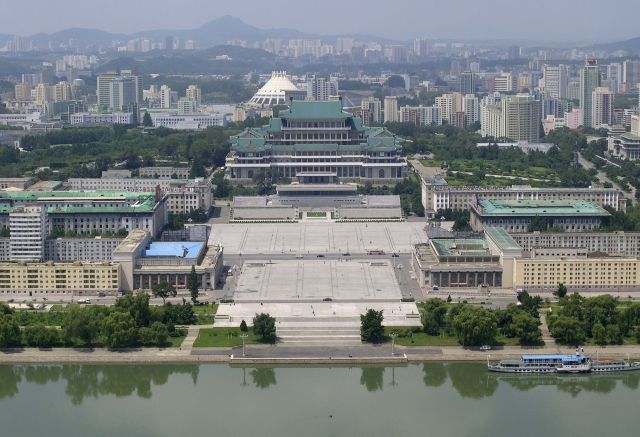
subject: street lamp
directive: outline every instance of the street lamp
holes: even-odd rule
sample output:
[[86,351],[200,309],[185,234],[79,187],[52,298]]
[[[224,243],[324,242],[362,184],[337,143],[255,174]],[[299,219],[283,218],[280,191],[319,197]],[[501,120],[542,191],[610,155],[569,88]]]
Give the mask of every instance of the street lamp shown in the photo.
[[391,353],[392,356],[395,356],[394,348],[395,342],[396,337],[398,337],[398,333],[396,332],[392,332],[389,334],[392,340],[392,344]]
[[242,344],[243,348],[242,355],[244,358],[246,355],[246,344],[245,344],[247,337],[248,339],[248,334],[244,333],[243,332],[240,336],[242,340]]

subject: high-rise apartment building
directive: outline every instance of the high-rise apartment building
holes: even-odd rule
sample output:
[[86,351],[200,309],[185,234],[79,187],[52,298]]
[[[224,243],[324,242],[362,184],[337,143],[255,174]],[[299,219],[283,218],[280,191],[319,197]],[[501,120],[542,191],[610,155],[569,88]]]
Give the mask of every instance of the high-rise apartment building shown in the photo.
[[428,53],[428,43],[427,39],[419,38],[415,39],[414,38],[413,47],[413,54],[418,58],[419,58],[423,59],[427,57]]
[[614,95],[607,87],[597,87],[592,94],[592,126],[596,128],[612,125],[614,124],[613,111],[613,106]]
[[517,76],[509,72],[510,73],[502,73],[494,77],[494,92],[512,92],[516,89],[517,85]]
[[160,91],[160,107],[164,109],[170,109],[172,101],[171,97],[172,91],[170,87],[166,85],[162,85]]
[[398,122],[399,120],[398,100],[396,96],[386,96],[384,102],[384,123],[393,122]]
[[635,89],[640,81],[640,60],[625,60],[623,63],[623,92],[630,92]]
[[45,246],[45,240],[48,235],[48,224],[46,207],[42,206],[22,206],[14,209],[9,215],[10,241],[10,261],[15,262],[40,262],[44,260]]
[[480,107],[478,98],[473,94],[466,94],[462,100],[462,104],[461,111],[465,114],[465,118],[466,126],[470,126],[479,121],[480,119]]
[[196,109],[200,107],[202,103],[202,95],[201,88],[196,85],[189,85],[186,90],[186,98],[194,101],[196,105]]
[[473,72],[470,71],[466,71],[460,74],[460,92],[463,94],[475,94],[475,76]]
[[338,94],[339,89],[337,80],[332,78],[327,79],[323,77],[312,76],[307,82],[307,98],[319,101],[325,101],[330,100],[330,97],[339,95]]
[[593,91],[600,86],[601,79],[600,74],[599,67],[595,59],[589,59],[583,67],[580,74],[580,108],[582,109],[583,119],[582,125],[585,127],[593,127],[592,116],[593,115],[592,102]]
[[544,85],[544,92],[547,97],[558,99],[566,98],[567,96],[568,79],[566,67],[563,65],[545,65],[543,69]]
[[67,81],[62,81],[54,86],[54,93],[53,100],[57,102],[63,101],[67,101],[72,99],[71,85]]
[[31,99],[31,92],[32,86],[28,83],[22,82],[24,83],[19,83],[15,85],[15,99],[19,101],[23,101]]
[[500,100],[496,98],[484,99],[481,106],[481,132],[483,136],[497,138],[508,138],[513,141],[534,143],[539,142],[542,116],[541,102],[529,94],[520,94],[516,95],[505,96]]
[[[140,104],[142,101],[142,91],[143,85],[142,76],[138,75],[130,70],[124,70],[119,73],[108,73],[100,74],[97,78],[97,102],[100,107],[113,110],[119,110],[132,104]],[[110,85],[114,82],[119,82],[114,86]],[[111,106],[115,103],[120,106]]]
[[361,110],[368,111],[371,116],[371,122],[377,124],[383,122],[383,117],[382,104],[380,100],[375,97],[371,96],[362,100],[361,105]]
[[462,106],[463,94],[455,92],[454,93],[446,94],[435,98],[435,106],[441,107],[442,113],[442,119],[448,122],[452,119],[451,118],[454,113],[462,111]]
[[541,103],[532,96],[525,94],[519,94],[514,96],[506,96],[502,102],[502,108],[505,130],[505,136],[514,141],[525,141],[531,143],[535,143],[539,142],[541,135]]

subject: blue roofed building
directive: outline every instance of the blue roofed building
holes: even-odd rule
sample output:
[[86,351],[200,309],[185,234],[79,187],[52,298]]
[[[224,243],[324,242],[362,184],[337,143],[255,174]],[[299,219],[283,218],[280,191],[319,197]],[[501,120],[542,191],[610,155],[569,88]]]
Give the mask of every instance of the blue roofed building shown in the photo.
[[392,183],[403,179],[408,170],[406,159],[402,155],[400,139],[383,127],[364,127],[362,120],[343,110],[341,100],[323,101],[291,101],[288,110],[281,111],[278,117],[272,117],[268,125],[258,128],[250,128],[231,138],[231,150],[226,162],[228,177],[233,181],[249,181],[261,170],[270,170],[281,177],[295,179],[304,174],[305,183],[325,183],[329,180],[350,181],[372,180]]

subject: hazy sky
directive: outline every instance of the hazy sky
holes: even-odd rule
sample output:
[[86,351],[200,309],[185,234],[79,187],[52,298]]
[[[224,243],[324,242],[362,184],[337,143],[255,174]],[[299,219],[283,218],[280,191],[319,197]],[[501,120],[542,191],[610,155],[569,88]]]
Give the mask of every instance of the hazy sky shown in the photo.
[[287,27],[320,34],[350,33],[363,33],[406,40],[417,36],[454,39],[522,39],[552,41],[560,39],[575,41],[610,41],[640,36],[640,0],[473,0],[372,0],[364,1],[342,0],[113,0],[104,3],[93,0],[29,0],[23,8],[14,2],[0,14],[0,33],[13,33],[25,35],[41,32],[51,32],[70,27],[86,27],[125,33],[157,28],[177,29],[197,27],[210,20],[223,15],[234,15],[252,25],[263,28]]

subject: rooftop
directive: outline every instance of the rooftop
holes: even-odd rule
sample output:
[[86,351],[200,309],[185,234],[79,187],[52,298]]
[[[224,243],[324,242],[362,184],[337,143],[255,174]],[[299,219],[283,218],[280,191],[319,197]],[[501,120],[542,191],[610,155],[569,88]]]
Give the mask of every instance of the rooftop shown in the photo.
[[436,255],[440,257],[471,256],[490,256],[491,254],[485,241],[481,239],[434,239],[430,241],[436,251]]
[[175,257],[191,259],[197,258],[205,244],[204,242],[152,242],[145,251],[143,257]]
[[331,120],[348,118],[352,116],[342,110],[342,102],[338,100],[322,101],[295,101],[295,100],[290,103],[290,110],[280,111],[280,117],[286,119],[293,119],[312,120],[327,119]]
[[478,209],[481,215],[486,216],[595,216],[609,216],[610,214],[603,208],[591,202],[584,200],[493,200],[483,199],[478,201]]
[[518,244],[508,233],[504,228],[494,227],[488,227],[484,229],[485,234],[498,245],[500,249],[505,250],[520,250],[521,248]]

